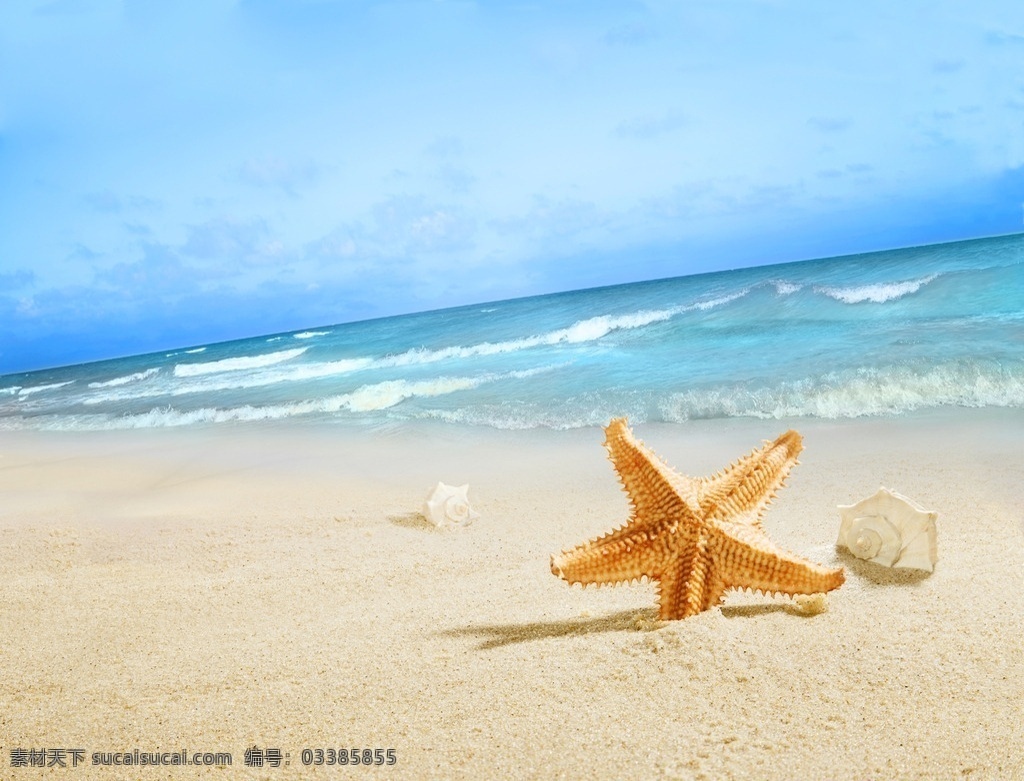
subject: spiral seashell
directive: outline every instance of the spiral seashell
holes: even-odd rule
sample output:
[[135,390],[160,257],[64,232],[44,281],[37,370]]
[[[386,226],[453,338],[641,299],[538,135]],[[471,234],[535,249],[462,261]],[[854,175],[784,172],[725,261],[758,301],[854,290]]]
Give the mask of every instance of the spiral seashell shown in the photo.
[[908,498],[886,488],[880,488],[876,494],[853,505],[839,505],[841,523],[837,545],[846,547],[859,558],[890,567],[911,568],[933,571],[937,558],[936,512],[926,510]]
[[468,499],[468,484],[456,487],[439,482],[427,497],[423,507],[423,514],[426,519],[438,527],[450,524],[457,525],[466,525],[479,517],[477,513],[473,511]]
[[846,541],[851,551],[860,558],[872,560],[893,567],[899,557],[902,546],[902,539],[899,530],[882,515],[867,515],[855,518],[847,534]]

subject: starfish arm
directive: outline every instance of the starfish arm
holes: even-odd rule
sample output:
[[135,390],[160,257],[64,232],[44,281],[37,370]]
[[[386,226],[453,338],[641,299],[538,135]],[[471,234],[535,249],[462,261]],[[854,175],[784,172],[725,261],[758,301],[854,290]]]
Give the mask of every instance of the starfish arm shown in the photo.
[[628,427],[626,418],[615,418],[605,429],[606,436],[605,447],[633,507],[635,519],[677,514],[686,510],[688,515],[693,516],[698,509],[698,481],[677,473],[641,442],[636,439]]
[[760,528],[760,518],[778,490],[782,487],[790,471],[797,463],[797,457],[802,449],[802,438],[796,431],[790,430],[781,435],[774,441],[740,459],[714,476],[699,481],[700,509],[710,518],[729,519],[733,522]]
[[780,593],[789,595],[822,593],[838,588],[845,580],[844,570],[825,567],[778,547],[759,529],[740,524],[722,523],[719,527],[722,533],[716,536],[711,546],[715,560],[716,571],[722,573],[722,588],[754,589],[767,593]]
[[658,531],[639,526],[634,520],[627,525],[551,558],[551,572],[572,584],[606,584],[628,582],[642,577],[655,578],[658,574],[659,551],[667,545],[666,541],[658,542]]
[[687,547],[682,554],[673,560],[672,566],[665,568],[659,578],[659,620],[673,620],[691,617],[717,604],[726,589],[714,569],[707,544],[701,539],[695,544]]

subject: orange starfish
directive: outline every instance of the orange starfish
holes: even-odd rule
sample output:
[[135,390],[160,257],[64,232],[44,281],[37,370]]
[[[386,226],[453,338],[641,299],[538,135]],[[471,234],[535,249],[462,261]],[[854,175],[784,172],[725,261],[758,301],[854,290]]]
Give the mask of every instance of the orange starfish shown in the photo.
[[677,473],[634,437],[625,418],[616,418],[606,428],[606,449],[634,509],[628,524],[551,559],[551,572],[572,584],[606,584],[628,582],[645,577],[659,582],[659,619],[664,620],[687,618],[717,605],[728,588],[749,589],[793,595],[827,592],[844,583],[843,569],[829,569],[781,549],[766,536],[760,518],[793,466],[802,447],[802,436],[791,430],[709,478],[693,478]]

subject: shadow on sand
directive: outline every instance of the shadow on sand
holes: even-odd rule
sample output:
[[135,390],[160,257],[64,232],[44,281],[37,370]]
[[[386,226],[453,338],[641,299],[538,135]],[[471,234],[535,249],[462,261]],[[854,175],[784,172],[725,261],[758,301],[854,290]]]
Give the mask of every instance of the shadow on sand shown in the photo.
[[850,574],[879,586],[908,585],[917,585],[934,574],[924,570],[904,568],[893,568],[858,558],[845,548],[837,546],[836,551],[843,565]]
[[595,618],[514,624],[479,625],[447,630],[439,634],[449,637],[476,637],[482,640],[477,650],[486,650],[513,644],[569,636],[580,636],[594,633],[635,631],[660,627],[655,610],[629,610]]
[[723,604],[720,608],[723,616],[730,619],[737,618],[754,618],[780,612],[805,618],[812,617],[814,613],[807,611],[792,603],[787,603],[771,602],[773,603],[740,605],[730,606]]
[[438,531],[438,528],[429,522],[421,512],[411,512],[406,514],[388,516],[388,521],[397,526],[424,531]]

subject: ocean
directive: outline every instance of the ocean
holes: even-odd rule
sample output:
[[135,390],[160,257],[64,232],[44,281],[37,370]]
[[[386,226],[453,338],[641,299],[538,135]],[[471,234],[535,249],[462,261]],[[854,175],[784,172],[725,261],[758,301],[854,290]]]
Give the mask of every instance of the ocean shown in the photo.
[[398,425],[425,420],[502,429],[573,428],[606,424],[611,417],[628,415],[632,422],[733,418],[896,416],[936,407],[1024,407],[1024,234],[683,277],[518,299],[256,337],[35,372],[0,376],[0,429],[88,430],[182,426],[240,425],[250,421],[296,419],[350,426]]

